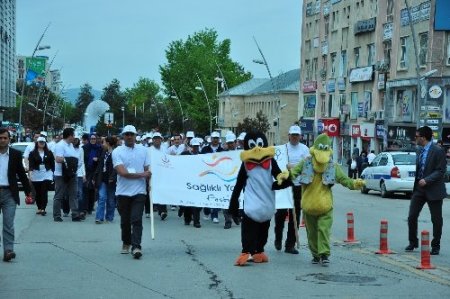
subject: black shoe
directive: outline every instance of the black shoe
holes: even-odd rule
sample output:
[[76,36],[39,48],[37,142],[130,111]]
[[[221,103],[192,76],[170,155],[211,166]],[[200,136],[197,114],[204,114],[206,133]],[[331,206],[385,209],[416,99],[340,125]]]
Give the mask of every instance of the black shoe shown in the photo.
[[440,248],[436,247],[432,247],[431,252],[430,250],[430,255],[439,255],[440,251]]
[[10,260],[15,258],[16,256],[15,252],[11,250],[6,250],[4,253],[3,261],[5,262],[9,262]]
[[416,244],[410,243],[405,249],[406,252],[411,252],[416,248],[418,248],[418,245]]
[[234,222],[236,225],[240,225],[241,219],[240,221],[240,217],[233,216],[232,218]]
[[44,209],[40,214],[43,216],[45,216],[47,213]]
[[190,225],[190,221],[186,221],[185,220],[184,225],[189,226]]
[[63,219],[60,217],[55,217],[54,220],[56,222],[63,222]]
[[167,217],[167,213],[166,212],[162,212],[160,216],[161,218],[161,220],[165,220]]
[[201,227],[200,223],[194,223],[194,227],[197,228],[201,228]]
[[313,257],[312,261],[310,262],[313,264],[319,264],[320,260],[320,258],[318,257]]
[[322,255],[320,259],[321,261],[322,266],[326,267],[328,266],[330,262],[328,258],[328,256],[324,255]]
[[286,247],[285,249],[285,253],[295,254],[299,254],[299,252],[296,248],[292,247]]
[[81,222],[82,221],[81,217],[77,216],[78,217],[73,217],[72,220],[74,222]]
[[231,227],[231,222],[226,222],[224,226],[224,229],[230,229]]
[[82,220],[85,220],[86,218],[85,214],[84,213],[80,213],[78,217]]
[[282,245],[281,242],[282,244],[281,240],[276,240],[274,241],[274,245],[276,249],[277,251],[278,249],[278,251],[282,249]]

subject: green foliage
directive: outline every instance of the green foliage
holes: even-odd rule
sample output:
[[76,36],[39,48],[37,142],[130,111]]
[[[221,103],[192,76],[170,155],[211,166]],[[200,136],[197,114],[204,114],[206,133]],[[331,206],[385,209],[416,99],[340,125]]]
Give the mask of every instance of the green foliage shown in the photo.
[[[190,119],[182,129],[183,123],[180,116],[178,122],[174,122],[177,129],[194,130],[198,133],[203,134],[209,134],[209,125],[210,119],[206,96],[210,104],[212,117],[215,117],[218,104],[216,98],[217,93],[223,91],[221,84],[214,79],[217,77],[222,77],[220,70],[222,72],[228,86],[231,87],[246,81],[251,78],[251,74],[245,71],[241,65],[231,60],[230,53],[231,42],[228,38],[219,42],[217,32],[213,29],[206,29],[195,33],[184,41],[178,40],[171,42],[166,50],[166,55],[167,63],[160,67],[161,78],[165,93],[170,97],[177,94],[185,113],[185,117]],[[199,79],[200,79],[205,89],[206,97],[203,91],[195,89],[201,85]],[[181,116],[181,110],[178,105],[178,111],[176,115]],[[176,104],[172,103],[175,112]],[[213,130],[215,124],[214,120]]]
[[256,116],[256,118],[252,118],[248,117],[244,118],[242,123],[240,122],[238,123],[237,128],[237,132],[246,132],[255,131],[253,130],[259,131],[265,134],[267,133],[271,126],[268,120],[266,115],[261,111],[259,111]]
[[[135,121],[131,121],[129,111],[126,100],[125,93],[121,91],[120,83],[117,79],[113,79],[110,84],[103,88],[103,93],[100,99],[109,104],[110,108],[109,112],[112,112],[114,115],[114,123],[111,129],[115,133],[120,132],[120,128],[122,128],[122,117],[123,113],[121,108],[124,107],[124,111],[126,123],[124,124],[131,124],[136,125]],[[97,128],[101,127],[104,120],[102,117],[97,125]]]
[[91,91],[92,91],[92,86],[91,86],[87,83],[84,84],[84,85],[80,87],[80,91],[75,105],[77,112],[73,120],[75,122],[82,122],[87,106],[91,103],[94,98],[94,96]]

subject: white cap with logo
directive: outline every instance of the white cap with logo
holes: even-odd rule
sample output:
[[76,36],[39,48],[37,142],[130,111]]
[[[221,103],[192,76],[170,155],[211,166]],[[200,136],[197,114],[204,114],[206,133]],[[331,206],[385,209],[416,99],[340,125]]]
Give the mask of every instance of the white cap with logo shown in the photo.
[[43,136],[37,138],[37,142],[46,142],[46,141],[45,137],[41,137]]
[[162,136],[159,132],[154,132],[153,135],[152,139],[153,138],[162,138]]
[[190,145],[193,146],[200,146],[200,140],[199,142],[198,138],[192,138],[190,142]]
[[246,133],[247,132],[244,132],[240,133],[240,134],[237,139],[241,141],[243,141],[245,139]]
[[211,138],[220,138],[220,133],[216,131],[215,131],[211,133]]
[[126,125],[123,129],[121,134],[130,133],[137,134],[136,128],[132,125]]
[[302,133],[301,134],[301,129],[298,125],[294,125],[290,127],[289,130],[289,134],[296,134],[301,135]]
[[225,141],[226,143],[233,142],[237,141],[236,140],[236,137],[234,133],[233,132],[229,132],[226,134]]
[[195,136],[194,131],[187,131],[186,134],[186,138],[194,138]]

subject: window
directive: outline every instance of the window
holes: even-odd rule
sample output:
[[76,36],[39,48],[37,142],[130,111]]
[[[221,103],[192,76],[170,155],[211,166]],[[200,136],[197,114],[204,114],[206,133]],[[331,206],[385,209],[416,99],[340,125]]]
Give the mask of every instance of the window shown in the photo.
[[341,77],[346,77],[347,75],[347,55],[346,50],[342,50],[341,53],[339,69],[339,73],[338,76]]
[[355,49],[354,47],[354,55],[355,67],[359,67],[360,50],[360,47],[356,47]]
[[449,65],[450,65],[450,33],[447,33],[447,53],[446,57],[447,55],[446,64]]
[[344,112],[344,105],[346,105],[346,95],[344,94],[339,94],[339,110],[340,114],[343,114]]
[[375,64],[375,44],[373,43],[367,45],[368,51],[368,56],[367,65],[370,66]]
[[326,79],[327,69],[327,57],[328,56],[324,55],[322,57],[322,62],[321,77],[323,80]]
[[428,41],[428,32],[424,32],[419,34],[419,65],[422,66],[426,66],[427,55]]
[[326,117],[328,116],[327,113],[327,104],[325,94],[321,94],[321,113],[322,117]]
[[351,104],[350,119],[354,120],[357,119],[358,111],[358,93],[356,92],[352,92],[351,95]]
[[388,157],[385,155],[384,154],[381,158],[379,163],[378,166],[386,166],[388,163]]
[[337,111],[334,113],[336,109],[332,106],[336,106],[334,104],[334,94],[329,94],[328,99],[327,116],[332,117],[336,117],[337,115]]
[[346,28],[342,28],[342,40],[341,44],[343,49],[347,49],[348,45],[348,27],[344,27]]
[[400,47],[399,56],[400,54],[399,63],[399,68],[402,69],[406,69],[408,65],[407,64],[407,46],[408,36],[406,36],[400,38]]
[[332,16],[332,30],[336,30],[338,28],[339,24],[339,11],[333,11]]
[[306,77],[305,79],[308,81],[311,80],[311,69],[310,60],[306,59],[308,60],[305,60]]
[[392,43],[389,39],[389,41],[384,42],[384,60],[386,64],[390,64],[391,58],[391,53]]
[[327,16],[325,17],[324,18],[324,28],[325,26],[324,30],[325,29],[324,31],[326,36],[328,36],[329,32],[329,17]]
[[393,8],[394,0],[387,0],[387,8],[386,15],[387,17],[386,21],[388,22],[392,22],[393,20]]
[[336,53],[331,53],[330,58],[331,56],[331,78],[334,78],[335,77],[336,69]]
[[318,69],[318,58],[313,58],[313,62],[312,66],[313,72],[313,80],[317,81]]

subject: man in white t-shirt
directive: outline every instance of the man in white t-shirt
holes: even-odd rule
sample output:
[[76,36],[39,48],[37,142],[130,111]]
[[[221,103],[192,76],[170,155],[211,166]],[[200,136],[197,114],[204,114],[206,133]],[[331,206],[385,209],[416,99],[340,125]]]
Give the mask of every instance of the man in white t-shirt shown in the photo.
[[[78,166],[79,154],[74,148],[73,143],[75,133],[73,128],[65,128],[63,132],[63,139],[56,144],[54,152],[55,160],[55,169],[54,173],[55,189],[53,208],[53,216],[55,222],[62,222],[61,213],[61,209],[63,201],[66,195],[69,201],[70,209],[72,213],[72,221],[77,222],[84,220],[83,216],[79,214],[78,208],[77,187],[77,175],[76,171]],[[69,170],[66,174],[63,171],[63,163],[68,166]]]
[[142,219],[146,197],[146,182],[150,177],[150,173],[149,169],[150,161],[147,148],[140,144],[136,144],[136,137],[137,131],[133,125],[127,125],[123,128],[122,135],[125,144],[116,148],[112,153],[113,165],[117,172],[117,182],[116,193],[118,205],[118,210],[121,217],[121,236],[123,244],[121,254],[128,254],[131,246],[131,253],[135,259],[139,259],[142,255],[141,244],[142,232],[143,228],[142,223]]
[[[309,155],[309,148],[301,142],[302,137],[301,132],[301,128],[297,125],[292,125],[289,130],[289,142],[285,145],[286,147],[288,162],[287,168],[289,169],[293,167]],[[275,215],[275,246],[277,250],[281,250],[282,246],[283,231],[285,219],[288,213],[288,209],[278,209]],[[296,240],[296,236],[295,234],[296,230],[293,215],[293,210],[289,208],[289,218],[287,236],[285,244],[285,253],[297,254],[300,252],[295,248]],[[292,189],[297,227],[300,219],[301,207],[301,186],[298,181],[294,181]]]
[[372,151],[368,154],[367,159],[368,159],[368,163],[369,165],[371,164],[373,160],[376,156],[374,152],[374,150],[370,150]]
[[[150,160],[151,163],[151,160],[152,156],[164,155],[165,151],[162,146],[162,135],[158,132],[154,132],[152,140],[153,142],[152,146],[148,148]],[[155,204],[155,208],[157,209],[158,213],[158,214],[161,218],[161,220],[165,220],[167,217],[167,205],[157,204]],[[151,185],[150,183],[147,198],[145,205],[145,209],[146,217],[150,219],[150,191]],[[150,166],[150,171],[151,169],[151,164]]]
[[172,155],[180,155],[185,149],[186,148],[184,144],[182,144],[182,139],[181,134],[177,134],[173,136],[173,145],[170,146],[167,150],[167,154]]

